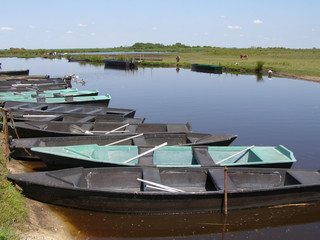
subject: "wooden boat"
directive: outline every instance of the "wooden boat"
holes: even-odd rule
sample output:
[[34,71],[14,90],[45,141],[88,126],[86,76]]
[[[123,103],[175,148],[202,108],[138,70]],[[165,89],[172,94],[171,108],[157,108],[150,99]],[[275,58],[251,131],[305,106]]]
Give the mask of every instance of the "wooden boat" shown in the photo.
[[4,103],[3,107],[9,109],[13,112],[20,111],[27,111],[31,114],[37,112],[42,114],[47,113],[51,114],[66,113],[72,113],[93,115],[104,115],[115,116],[130,117],[130,118],[134,117],[136,110],[130,109],[114,108],[100,107],[96,107],[92,108],[91,106],[78,104],[77,105],[69,104],[58,104],[36,103],[28,103],[13,101],[9,101]]
[[227,188],[224,184],[224,168],[159,168],[137,167],[127,168],[123,167],[117,168],[109,168],[73,168],[54,171],[13,174],[7,175],[8,180],[21,187],[25,195],[33,199],[44,202],[69,207],[97,211],[125,213],[146,214],[221,212],[226,199],[229,211],[234,210],[273,206],[277,205],[312,202],[320,200],[320,170],[307,170],[268,168],[229,168],[226,175],[227,181]]
[[30,86],[38,84],[38,85],[53,84],[65,84],[66,82],[66,80],[62,78],[46,78],[41,80],[39,79],[20,79],[22,80],[16,79],[7,79],[7,81],[1,81],[0,83],[0,87],[7,87],[14,86],[12,87],[23,86]]
[[0,92],[0,98],[3,97],[19,96],[21,97],[25,96],[38,97],[64,97],[89,96],[97,96],[99,92],[99,91],[94,89],[90,90],[84,90],[80,91],[76,88],[69,88],[65,89],[50,90],[38,91],[30,91],[18,92],[14,91],[4,92]]
[[227,166],[232,167],[279,167],[290,168],[295,161],[295,159],[292,152],[281,145],[275,147],[263,146],[265,147],[258,146],[249,148],[241,146],[197,146],[193,147],[189,146],[166,146],[160,145],[154,148],[150,146],[146,147],[132,146],[100,146],[96,144],[82,145],[51,147],[41,147],[31,148],[31,150],[37,152],[41,159],[49,166],[66,166],[97,167],[122,166],[126,167],[133,166],[173,167]]
[[32,91],[42,91],[49,90],[66,89],[69,87],[71,87],[71,84],[65,83],[43,83],[41,84],[16,84],[9,86],[1,86],[0,84],[0,92],[9,92],[13,91],[17,92]]
[[191,66],[191,70],[194,71],[200,72],[213,73],[222,73],[222,66],[210,65],[202,64],[198,64],[192,63]]
[[6,71],[2,71],[1,69],[0,74],[1,75],[29,75],[29,69],[25,70],[18,70]]
[[65,113],[61,113],[55,114],[34,112],[30,114],[28,111],[15,111],[7,115],[8,119],[12,119],[16,122],[27,121],[42,121],[75,122],[79,123],[84,122],[109,122],[130,123],[143,123],[145,120],[145,118],[130,118],[119,116],[101,115],[87,114]]
[[11,157],[17,159],[22,159],[41,160],[40,156],[34,151],[29,151],[35,147],[53,147],[60,146],[83,145],[91,144],[106,145],[126,145],[147,146],[158,145],[166,142],[170,145],[193,146],[228,146],[236,139],[237,135],[221,134],[215,134],[193,133],[147,133],[137,135],[133,134],[125,136],[113,135],[99,135],[68,137],[47,137],[11,139],[10,145],[11,153]]
[[138,62],[134,61],[121,60],[113,59],[106,58],[104,59],[105,67],[118,68],[129,69],[133,69],[137,68],[137,63]]
[[107,107],[110,101],[111,97],[108,93],[104,95],[94,96],[80,96],[72,97],[74,96],[56,97],[45,97],[47,96],[41,97],[35,97],[28,95],[24,95],[4,96],[0,96],[0,102],[6,102],[10,101],[21,102],[42,103],[55,104],[78,104],[94,106],[102,106]]
[[[146,123],[138,124],[126,124],[114,122],[115,123],[101,123],[103,122],[95,123],[77,123],[45,121],[40,122],[38,121],[25,121],[23,122],[16,122],[14,125],[14,129],[11,127],[9,127],[9,134],[15,138],[38,137],[47,137],[70,136],[85,136],[94,134],[98,135],[113,134],[118,134],[123,135],[137,133],[144,133],[149,132],[156,133],[161,132],[176,133],[191,132],[191,127],[189,123],[183,124]],[[16,132],[17,132],[19,136],[16,136]]]
[[0,82],[4,81],[19,80],[43,80],[48,79],[51,77],[48,75],[0,75]]

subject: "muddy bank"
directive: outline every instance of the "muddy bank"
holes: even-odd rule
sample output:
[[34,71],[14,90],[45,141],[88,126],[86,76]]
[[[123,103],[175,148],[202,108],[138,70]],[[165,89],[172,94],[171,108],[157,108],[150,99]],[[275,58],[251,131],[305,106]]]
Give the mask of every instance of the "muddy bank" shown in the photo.
[[[77,232],[71,224],[56,212],[54,210],[54,206],[50,205],[26,198],[25,197],[25,201],[28,213],[28,222],[18,230],[19,235],[21,235],[21,239],[36,240],[62,240],[77,239]],[[7,164],[7,167],[11,173],[17,173],[30,172],[31,170],[29,167],[27,162],[20,161],[11,159]],[[43,164],[40,161],[39,164]]]

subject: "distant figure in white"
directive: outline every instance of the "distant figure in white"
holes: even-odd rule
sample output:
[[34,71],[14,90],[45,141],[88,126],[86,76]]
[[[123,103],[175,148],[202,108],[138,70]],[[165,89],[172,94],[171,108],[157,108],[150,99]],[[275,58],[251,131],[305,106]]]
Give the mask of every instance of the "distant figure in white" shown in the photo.
[[271,68],[268,70],[268,79],[271,80],[272,78],[272,74],[273,72]]

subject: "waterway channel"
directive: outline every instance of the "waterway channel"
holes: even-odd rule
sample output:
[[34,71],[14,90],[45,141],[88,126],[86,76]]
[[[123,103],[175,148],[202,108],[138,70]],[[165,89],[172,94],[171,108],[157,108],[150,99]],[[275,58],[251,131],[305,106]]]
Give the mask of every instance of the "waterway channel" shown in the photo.
[[[237,134],[238,138],[231,145],[283,145],[294,152],[297,161],[292,168],[305,169],[320,169],[319,157],[320,153],[320,83],[274,77],[270,79],[266,76],[258,77],[254,75],[214,74],[194,72],[189,69],[165,68],[139,68],[135,70],[118,70],[106,68],[102,65],[81,64],[64,60],[53,60],[37,58],[33,59],[1,58],[2,70],[12,70],[29,69],[32,75],[49,74],[52,78],[75,73],[80,78],[72,83],[73,87],[80,89],[98,89],[101,95],[107,93],[111,95],[110,107],[136,109],[136,117],[146,117],[146,122],[191,123],[194,132],[221,133]],[[99,213],[56,207],[78,230],[83,239],[126,238],[211,239],[318,239],[320,232],[320,203],[313,203],[309,205],[230,212],[227,219],[220,214],[144,216]]]

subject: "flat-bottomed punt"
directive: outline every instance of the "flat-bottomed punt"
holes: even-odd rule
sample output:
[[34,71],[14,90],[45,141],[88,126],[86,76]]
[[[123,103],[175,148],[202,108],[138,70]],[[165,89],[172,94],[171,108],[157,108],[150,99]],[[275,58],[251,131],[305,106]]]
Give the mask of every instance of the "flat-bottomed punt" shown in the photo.
[[[220,212],[225,204],[224,168],[147,168],[135,167],[133,168],[75,168],[46,172],[38,172],[18,174],[8,174],[8,179],[22,188],[25,195],[33,199],[44,202],[64,206],[97,211],[140,214],[187,213],[210,212]],[[271,169],[229,168],[227,174],[227,203],[228,210],[236,210],[287,204],[311,202],[320,200],[320,174],[318,170]]]
[[222,73],[222,66],[212,65],[201,64],[197,64],[193,63],[192,65],[191,63],[191,70],[194,71],[200,72],[213,73]]
[[6,102],[10,101],[21,102],[40,103],[57,104],[80,104],[85,105],[98,106],[107,107],[110,101],[111,97],[108,93],[104,95],[94,96],[74,96],[76,97],[71,96],[59,97],[54,97],[56,96],[50,97],[44,96],[34,97],[31,95],[24,95],[4,96],[0,96],[0,102]]
[[7,75],[11,76],[16,75],[29,75],[29,69],[25,70],[19,70],[3,71],[1,69],[0,74],[1,75]]
[[36,91],[28,91],[20,92],[12,91],[4,92],[0,92],[0,97],[21,97],[25,96],[38,97],[64,97],[69,96],[67,97],[86,96],[97,96],[99,92],[99,91],[94,89],[90,90],[84,90],[80,91],[76,88],[69,88],[65,89],[52,90]]
[[145,118],[129,118],[120,116],[104,115],[85,114],[67,113],[62,113],[54,114],[46,113],[32,112],[31,114],[28,112],[20,112],[16,111],[8,114],[8,121],[12,118],[14,122],[27,121],[42,121],[46,122],[50,121],[59,122],[67,122],[71,123],[78,122],[76,123],[87,122],[111,122],[132,123],[143,123],[145,120]]
[[228,146],[236,139],[237,135],[221,134],[215,134],[193,133],[145,133],[142,135],[133,134],[125,136],[113,135],[99,135],[68,137],[52,137],[11,139],[10,143],[11,157],[15,159],[22,159],[41,160],[40,156],[35,151],[31,151],[31,148],[38,147],[52,147],[61,146],[84,145],[92,144],[105,145],[124,145],[147,146],[159,145],[166,141],[170,146],[174,145],[189,146]]
[[[25,121],[23,122],[16,122],[13,127],[9,127],[9,134],[15,138],[38,137],[47,137],[70,136],[85,136],[94,134],[98,135],[113,134],[119,134],[126,135],[124,134],[144,133],[148,132],[155,133],[161,132],[176,133],[191,132],[192,128],[189,123],[183,124],[176,123],[172,124],[158,123],[127,124],[125,124],[115,122],[105,123],[101,122],[91,123],[76,123],[64,122],[44,121],[38,122],[40,121]],[[17,132],[19,136],[16,136],[16,132]]]
[[163,145],[162,147],[157,149],[150,146],[100,146],[95,143],[90,145],[81,145],[54,147],[40,147],[32,148],[48,166],[64,166],[99,167],[119,166],[122,167],[136,166],[169,167],[211,167],[218,166],[241,167],[267,167],[290,168],[296,160],[292,152],[280,144],[278,147],[266,146],[252,146],[248,147],[240,146],[167,146]]
[[12,112],[21,111],[28,111],[31,115],[33,112],[54,114],[61,113],[71,113],[84,114],[93,115],[91,114],[100,115],[118,116],[129,117],[134,117],[136,110],[132,109],[115,108],[99,107],[95,107],[93,108],[87,105],[83,105],[79,104],[75,105],[71,104],[57,104],[35,103],[26,103],[20,102],[10,101],[5,103],[3,107],[10,109]]

